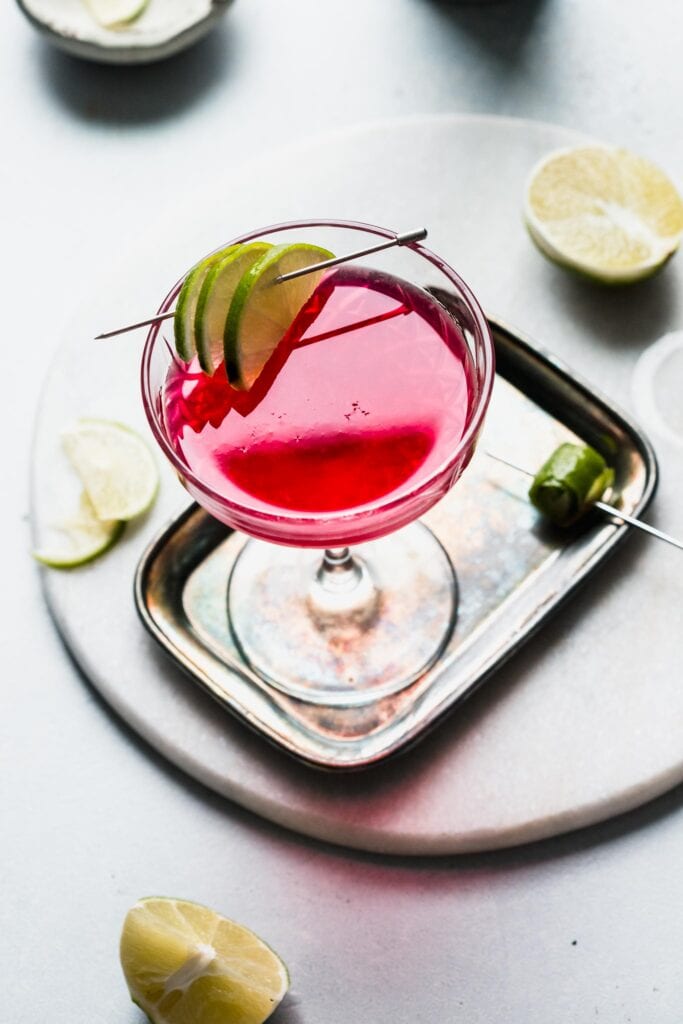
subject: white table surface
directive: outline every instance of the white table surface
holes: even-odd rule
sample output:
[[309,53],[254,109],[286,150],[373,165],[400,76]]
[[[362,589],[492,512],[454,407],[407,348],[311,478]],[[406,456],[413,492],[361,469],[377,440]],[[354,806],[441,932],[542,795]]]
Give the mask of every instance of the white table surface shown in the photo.
[[634,0],[523,0],[465,7],[434,0],[346,0],[344,6],[315,0],[240,0],[208,42],[166,65],[125,71],[78,64],[48,49],[10,4],[0,14],[1,121],[5,135],[1,174],[4,339],[6,350],[3,534],[6,578],[0,594],[4,712],[0,719],[3,1020],[140,1024],[141,1015],[127,1000],[115,953],[123,914],[140,895],[163,892],[209,903],[252,926],[286,958],[293,974],[293,990],[275,1019],[280,1024],[408,1021],[528,1024],[598,1021],[679,1024],[683,1016],[683,872],[683,795],[679,790],[615,822],[532,847],[484,856],[435,860],[393,860],[326,847],[280,830],[214,797],[159,760],[109,713],[72,666],[46,611],[29,547],[27,466],[32,418],[44,369],[93,264],[134,243],[147,211],[172,215],[228,164],[330,128],[387,116],[453,111],[504,113],[558,122],[648,153],[681,178],[683,137],[676,127],[676,100],[683,88],[679,0],[657,0],[648,7]]

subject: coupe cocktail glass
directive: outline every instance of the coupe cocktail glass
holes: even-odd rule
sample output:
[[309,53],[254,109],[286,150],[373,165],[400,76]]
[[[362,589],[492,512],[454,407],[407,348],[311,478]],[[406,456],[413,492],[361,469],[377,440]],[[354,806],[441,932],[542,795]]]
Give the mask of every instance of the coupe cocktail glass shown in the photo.
[[[319,704],[350,706],[367,703],[405,688],[435,662],[451,635],[456,616],[457,586],[451,561],[435,536],[418,519],[454,485],[472,455],[490,397],[494,374],[494,349],[486,319],[468,287],[444,261],[417,243],[329,270],[248,393],[230,387],[222,365],[210,378],[194,363],[181,363],[159,323],[150,330],[143,355],[142,385],[145,408],[156,439],[191,494],[212,516],[249,536],[230,571],[227,599],[231,632],[246,662],[264,679],[290,696]],[[307,221],[264,228],[234,241],[310,242],[342,255],[395,236],[393,232],[370,225],[341,221]],[[434,286],[450,294],[448,310],[427,290]],[[160,313],[172,309],[182,282],[162,302]]]

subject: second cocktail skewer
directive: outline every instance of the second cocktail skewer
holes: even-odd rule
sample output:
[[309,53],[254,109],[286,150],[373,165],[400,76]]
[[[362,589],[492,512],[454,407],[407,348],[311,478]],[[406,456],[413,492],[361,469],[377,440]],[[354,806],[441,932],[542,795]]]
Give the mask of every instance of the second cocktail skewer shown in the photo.
[[[272,284],[278,284],[311,273],[329,268],[353,260],[397,246],[404,245],[423,240],[427,237],[428,232],[426,228],[421,228],[399,234],[392,238],[367,248],[320,262],[311,265],[280,276],[274,280]],[[94,340],[104,340],[143,327],[153,325],[174,317],[175,311],[169,311],[125,326],[96,335]]]

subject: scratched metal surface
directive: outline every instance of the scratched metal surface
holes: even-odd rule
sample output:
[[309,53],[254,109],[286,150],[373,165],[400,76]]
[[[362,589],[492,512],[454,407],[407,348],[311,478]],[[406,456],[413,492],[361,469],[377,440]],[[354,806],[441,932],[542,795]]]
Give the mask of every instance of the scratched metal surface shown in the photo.
[[544,622],[556,607],[612,552],[628,528],[596,516],[573,531],[558,531],[544,525],[526,499],[527,479],[485,456],[488,449],[522,466],[537,467],[561,441],[581,439],[601,449],[616,468],[615,490],[625,511],[638,514],[647,506],[656,485],[656,461],[647,439],[621,413],[551,357],[501,325],[492,323],[497,353],[497,382],[477,456],[450,494],[424,518],[450,555],[458,576],[460,596],[456,628],[441,658],[429,671],[402,692],[368,705],[347,709],[323,707],[291,699],[261,680],[242,660],[229,631],[225,587],[229,570],[245,539],[194,505],[170,525],[141,558],[136,579],[136,600],[143,623],[171,656],[228,710],[293,755],[320,768],[350,770],[368,766],[417,741],[443,715],[471,693]]

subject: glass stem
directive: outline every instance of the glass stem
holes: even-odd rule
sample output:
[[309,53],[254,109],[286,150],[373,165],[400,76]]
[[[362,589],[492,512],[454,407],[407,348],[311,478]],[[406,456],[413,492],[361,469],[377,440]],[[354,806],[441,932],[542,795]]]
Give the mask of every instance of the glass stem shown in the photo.
[[375,619],[379,606],[380,594],[363,560],[353,555],[347,546],[325,550],[309,591],[308,602],[309,611],[320,628],[341,627],[353,623],[356,627],[361,624],[368,625]]
[[317,572],[316,580],[324,589],[331,593],[347,592],[358,585],[362,577],[362,569],[358,562],[353,558],[349,547],[325,549],[321,564]]

